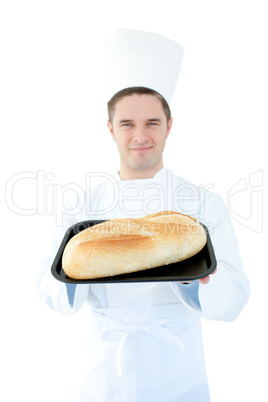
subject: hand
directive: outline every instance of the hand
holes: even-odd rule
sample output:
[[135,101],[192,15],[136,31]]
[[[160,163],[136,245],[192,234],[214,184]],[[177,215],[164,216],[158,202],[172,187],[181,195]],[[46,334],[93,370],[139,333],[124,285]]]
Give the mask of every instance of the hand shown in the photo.
[[[210,275],[209,275],[207,276],[206,276],[198,280],[200,284],[204,284],[203,285],[208,283],[210,280]],[[217,267],[212,273],[211,275],[215,274],[217,270]]]
[[[198,282],[203,285],[208,283],[210,280],[210,275],[209,275],[207,276],[206,276],[200,279],[198,279]],[[193,281],[188,281],[186,282],[181,282],[184,284],[189,284]],[[216,273],[217,269],[217,268],[210,274],[212,275]]]

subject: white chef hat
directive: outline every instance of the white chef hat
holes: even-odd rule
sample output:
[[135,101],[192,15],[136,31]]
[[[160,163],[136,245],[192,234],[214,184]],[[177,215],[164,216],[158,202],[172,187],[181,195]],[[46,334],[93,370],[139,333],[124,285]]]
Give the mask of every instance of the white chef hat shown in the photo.
[[112,36],[107,40],[106,59],[107,96],[109,100],[118,92],[126,88],[133,87],[144,87],[152,89],[161,94],[169,104],[170,103],[175,87],[182,61],[184,48],[175,42],[161,35],[153,33],[128,29],[120,29]]

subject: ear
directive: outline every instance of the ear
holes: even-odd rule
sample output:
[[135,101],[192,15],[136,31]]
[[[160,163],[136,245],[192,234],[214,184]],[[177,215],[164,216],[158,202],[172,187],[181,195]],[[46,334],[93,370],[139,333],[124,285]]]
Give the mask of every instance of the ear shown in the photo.
[[115,137],[112,124],[110,120],[108,120],[107,123],[108,128],[111,134],[114,141],[115,141]]
[[172,127],[173,121],[173,120],[174,119],[170,118],[167,126],[167,132],[166,139],[169,135]]

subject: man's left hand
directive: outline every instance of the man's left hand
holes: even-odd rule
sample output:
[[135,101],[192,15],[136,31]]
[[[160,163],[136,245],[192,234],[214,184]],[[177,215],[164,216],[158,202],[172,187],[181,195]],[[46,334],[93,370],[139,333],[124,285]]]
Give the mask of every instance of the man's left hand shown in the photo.
[[[210,275],[206,276],[200,279],[198,279],[199,283],[205,285],[203,284],[207,284],[210,280]],[[212,275],[216,273],[217,269],[217,268],[210,274]]]
[[[217,267],[211,274],[200,279],[198,279],[198,282],[203,285],[208,283],[210,280],[210,275],[212,275],[216,273],[217,269]],[[189,281],[187,282],[183,282],[183,284],[189,284],[193,281]]]

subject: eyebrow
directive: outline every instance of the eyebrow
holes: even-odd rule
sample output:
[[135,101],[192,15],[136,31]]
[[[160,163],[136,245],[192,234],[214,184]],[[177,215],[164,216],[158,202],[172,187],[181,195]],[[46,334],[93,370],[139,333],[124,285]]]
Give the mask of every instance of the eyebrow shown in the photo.
[[119,124],[132,122],[134,120],[128,119],[123,119],[119,121]]
[[[125,123],[129,123],[134,121],[131,119],[123,119],[119,121],[119,124]],[[147,120],[149,122],[161,122],[161,119],[157,118],[152,118]]]

